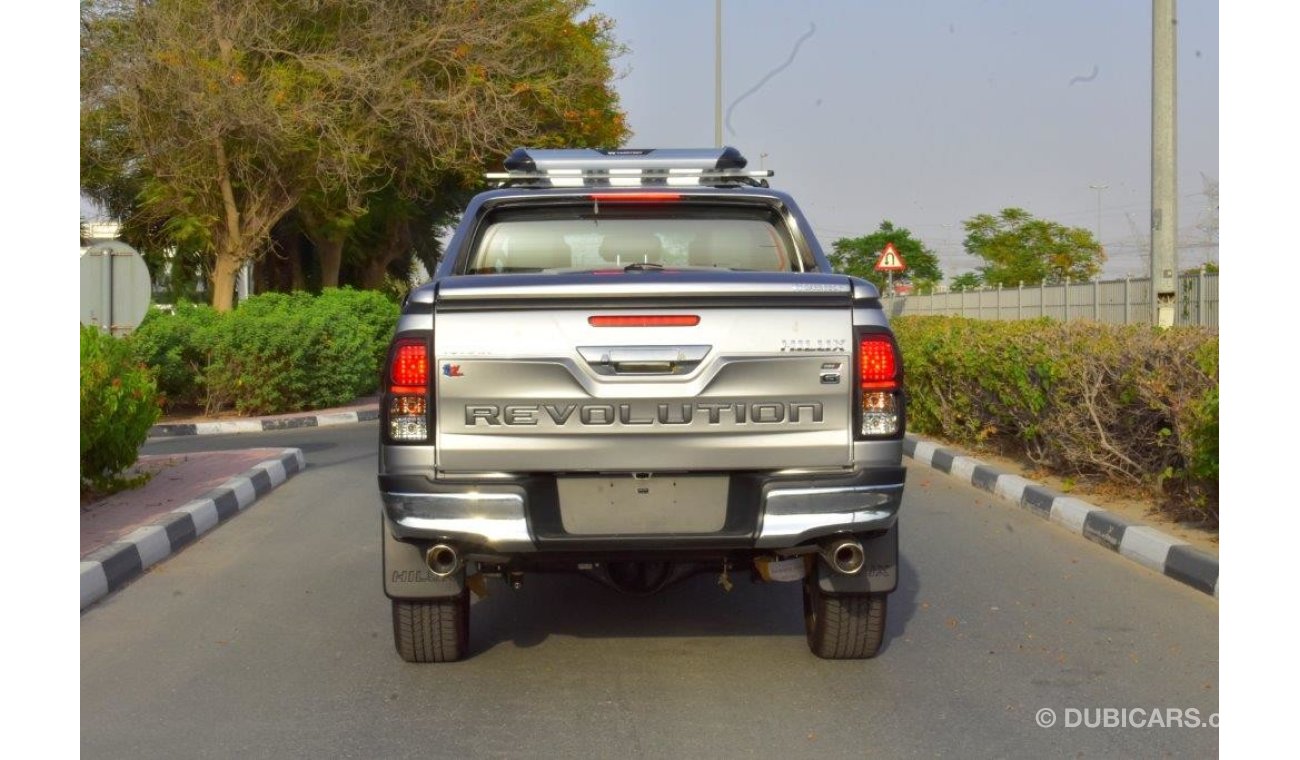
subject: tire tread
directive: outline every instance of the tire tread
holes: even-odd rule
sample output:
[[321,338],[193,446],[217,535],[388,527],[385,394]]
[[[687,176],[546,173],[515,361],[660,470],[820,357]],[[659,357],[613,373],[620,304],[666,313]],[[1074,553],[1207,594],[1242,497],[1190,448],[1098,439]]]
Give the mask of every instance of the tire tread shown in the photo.
[[398,653],[405,661],[421,663],[458,661],[464,657],[468,648],[468,591],[455,597],[429,600],[392,600],[394,642]]
[[859,594],[828,596],[814,589],[804,591],[812,595],[810,600],[813,616],[808,627],[807,636],[809,648],[817,656],[826,659],[863,659],[875,657],[883,644],[887,607],[887,596],[883,594]]

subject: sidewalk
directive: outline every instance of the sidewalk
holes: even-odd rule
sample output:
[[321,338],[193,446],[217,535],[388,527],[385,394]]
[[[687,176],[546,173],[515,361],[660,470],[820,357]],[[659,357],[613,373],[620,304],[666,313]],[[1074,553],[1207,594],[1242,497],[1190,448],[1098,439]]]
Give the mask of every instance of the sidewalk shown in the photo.
[[110,544],[121,540],[130,533],[195,500],[264,461],[279,457],[283,448],[252,448],[243,450],[161,455],[141,455],[134,470],[154,474],[146,485],[115,494],[85,507],[81,513],[81,557],[86,556]]
[[[286,450],[282,448],[249,448],[231,450],[163,455],[141,455],[132,470],[153,473],[150,481],[142,487],[121,492],[83,507],[81,517],[81,557],[85,557],[147,525],[223,486],[263,462],[280,457]],[[378,417],[378,396],[360,398],[346,406],[304,413],[220,420],[197,418],[169,420],[152,428],[149,437],[289,429],[362,421]]]
[[1129,560],[1214,597],[1219,597],[1219,560],[1217,554],[1210,554],[1183,540],[1145,524],[1105,510],[1089,502],[1057,491],[1042,484],[999,469],[960,451],[909,433],[904,438],[904,455],[923,465],[985,491],[1117,553]]
[[81,523],[80,606],[83,610],[131,581],[153,565],[170,556],[220,524],[252,505],[255,501],[306,467],[302,451],[295,448],[275,449],[259,448],[247,450],[143,457],[137,467],[155,474],[146,485],[82,507]]
[[[307,465],[300,449],[258,447],[242,449],[163,455],[142,455],[133,469],[153,474],[146,485],[118,493],[82,507],[80,534],[81,606],[83,610],[226,520],[252,505],[255,501],[302,470]],[[354,423],[378,418],[378,396],[361,398],[346,406],[305,413],[251,418],[169,420],[150,429],[150,437],[266,431]]]

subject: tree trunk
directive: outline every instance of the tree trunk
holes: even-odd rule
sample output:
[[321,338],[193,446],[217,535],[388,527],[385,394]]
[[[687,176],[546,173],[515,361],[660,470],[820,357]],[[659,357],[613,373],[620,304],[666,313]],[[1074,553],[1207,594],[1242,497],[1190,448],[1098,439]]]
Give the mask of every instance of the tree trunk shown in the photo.
[[219,313],[229,312],[233,307],[235,284],[236,277],[242,262],[232,251],[219,249],[216,255],[216,259],[212,277],[212,306]]
[[346,227],[340,223],[331,215],[324,215],[309,204],[299,204],[298,213],[303,233],[312,244],[320,273],[320,288],[337,288],[339,285],[343,246],[348,233],[342,230]]
[[[255,194],[245,193],[242,207],[236,193],[231,164],[224,145],[219,137],[212,141],[217,165],[217,181],[222,201],[221,223],[214,233],[216,252],[213,274],[213,307],[221,313],[233,308],[235,278],[240,267],[245,263],[256,259],[259,247],[269,240],[273,226],[296,204],[298,195],[281,192]],[[223,46],[223,55],[228,41],[218,40]]]
[[213,282],[212,303],[215,310],[220,313],[229,312],[233,307],[235,277],[241,262],[238,255],[243,240],[240,210],[235,197],[226,150],[220,139],[215,139],[214,143],[218,169],[218,178],[223,204],[223,232],[216,237],[216,258],[212,278]]
[[321,279],[321,288],[338,288],[343,246],[343,240],[328,239],[323,236],[318,236],[319,239],[314,240],[320,261]]
[[300,267],[299,256],[301,233],[293,224],[278,223],[271,228],[269,252],[259,259],[254,271],[258,293],[273,292],[289,293],[295,289],[295,271]]
[[411,245],[410,227],[406,221],[394,220],[388,224],[385,244],[373,253],[363,269],[361,287],[365,289],[378,289],[383,286],[389,264],[407,251]]
[[286,254],[289,260],[290,272],[290,288],[294,291],[307,290],[307,282],[303,264],[303,250],[301,236],[296,233],[291,236],[292,242],[286,246]]
[[362,273],[360,286],[364,289],[379,289],[383,286],[387,271],[387,267],[394,257],[393,253],[376,253],[366,264]]

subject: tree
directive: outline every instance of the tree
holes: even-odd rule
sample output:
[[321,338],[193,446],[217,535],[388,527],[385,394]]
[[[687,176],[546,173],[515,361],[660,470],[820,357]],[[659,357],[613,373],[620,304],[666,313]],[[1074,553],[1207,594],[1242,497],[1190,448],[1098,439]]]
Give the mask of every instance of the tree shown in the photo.
[[980,214],[962,222],[967,235],[964,241],[964,250],[988,263],[979,268],[982,281],[987,286],[1015,287],[1021,283],[1061,283],[1067,278],[1078,281],[1093,279],[1100,273],[1105,254],[1090,230],[1035,218],[1022,208],[1005,208],[998,215]]
[[[301,218],[321,260],[321,283],[325,288],[338,284],[346,246],[350,265],[360,265],[359,285],[377,287],[391,264],[409,258],[414,243],[428,232],[428,222],[459,211],[475,189],[482,189],[482,172],[517,146],[554,147],[616,146],[630,134],[611,84],[614,74],[610,61],[623,50],[611,39],[612,21],[598,14],[575,20],[586,8],[586,0],[511,0],[489,10],[465,3],[440,3],[456,13],[426,18],[418,12],[428,2],[390,2],[373,7],[357,44],[367,65],[353,72],[359,86],[374,88],[370,104],[378,116],[367,160],[358,163],[357,182],[369,189],[360,199],[335,191],[313,193],[303,200]],[[412,92],[427,98],[420,108],[411,108]],[[461,122],[466,132],[449,132],[446,125]],[[481,30],[484,12],[496,27]],[[376,173],[366,174],[368,166],[380,167]],[[470,151],[457,161],[458,151]]]
[[348,252],[344,276],[350,283],[362,288],[381,288],[389,275],[407,276],[417,259],[429,267],[435,263],[441,249],[436,237],[454,225],[460,210],[464,208],[470,196],[454,178],[448,177],[447,184],[427,200],[403,198],[392,188],[374,195],[369,201],[366,214],[359,218],[348,237]]
[[929,293],[943,277],[936,254],[928,248],[906,228],[896,227],[888,220],[882,220],[877,231],[868,235],[852,238],[839,238],[832,243],[831,262],[836,271],[871,281],[883,292],[887,280],[886,273],[874,271],[875,263],[887,243],[892,243],[902,258],[907,268],[902,272],[895,273],[895,279],[906,279],[912,282],[918,293]]
[[101,2],[82,5],[82,142],[83,182],[89,195],[112,205],[123,196],[113,188],[129,187],[132,209],[146,220],[164,223],[175,240],[195,243],[210,254],[214,306],[223,311],[232,306],[234,277],[241,264],[257,254],[272,225],[297,203],[309,181],[331,184],[338,176],[337,168],[311,149],[322,140],[357,138],[328,128],[339,121],[337,110],[345,102],[334,83],[316,78],[298,59],[273,52],[294,47],[308,25],[305,3],[236,2],[219,4],[165,0],[155,3]]
[[979,273],[975,272],[966,272],[952,278],[949,287],[950,292],[959,292],[975,290],[981,288],[983,283]]
[[[466,187],[515,146],[547,141],[557,125],[614,146],[628,133],[612,87],[610,57],[618,53],[604,16],[575,21],[586,0],[371,0],[234,0],[230,2],[91,0],[82,9],[82,182],[87,193],[121,216],[134,215],[163,225],[174,240],[193,242],[209,255],[214,307],[231,308],[235,272],[266,249],[273,227],[300,203],[302,228],[333,258],[375,194],[393,189],[405,203],[436,202],[433,196],[452,179]],[[337,263],[321,280],[337,282]]]

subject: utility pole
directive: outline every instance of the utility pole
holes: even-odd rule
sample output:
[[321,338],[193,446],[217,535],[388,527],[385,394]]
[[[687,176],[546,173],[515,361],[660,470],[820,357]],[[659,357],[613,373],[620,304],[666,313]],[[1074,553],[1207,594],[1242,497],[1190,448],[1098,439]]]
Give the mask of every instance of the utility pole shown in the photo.
[[1152,81],[1151,259],[1152,309],[1152,324],[1164,328],[1171,327],[1175,320],[1177,289],[1177,267],[1176,76],[1176,23],[1175,0],[1153,0]]
[[722,0],[715,0],[715,128],[714,132],[715,142],[715,147],[721,148],[723,144],[722,127]]
[[1089,188],[1097,192],[1097,219],[1096,232],[1097,242],[1101,244],[1101,229],[1102,207],[1102,191],[1108,189],[1108,185],[1103,184],[1089,185]]

